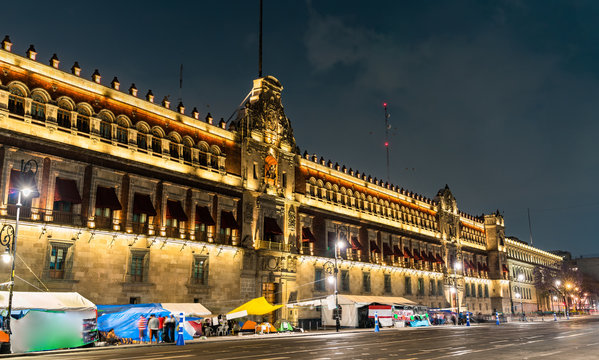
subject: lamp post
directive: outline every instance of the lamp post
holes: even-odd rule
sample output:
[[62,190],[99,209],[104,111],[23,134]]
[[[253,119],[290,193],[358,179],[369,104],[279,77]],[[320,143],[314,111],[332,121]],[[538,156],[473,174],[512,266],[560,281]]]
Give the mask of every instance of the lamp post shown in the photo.
[[0,245],[5,246],[6,250],[2,256],[3,262],[11,261],[11,269],[9,285],[9,295],[7,313],[7,317],[4,323],[4,328],[9,336],[9,342],[10,344],[11,327],[10,325],[12,306],[15,273],[16,253],[20,214],[22,203],[22,197],[38,197],[39,194],[35,180],[35,176],[37,173],[38,165],[36,161],[31,159],[26,162],[21,161],[21,166],[20,173],[17,179],[17,184],[11,184],[17,192],[16,213],[16,219],[14,229],[12,225],[4,225],[0,231]]
[[[519,293],[517,293],[516,296],[520,298],[521,307],[522,315],[522,321],[526,321],[525,310],[524,312],[523,303],[523,294]],[[518,274],[518,280],[521,284],[524,281],[525,277],[523,273],[519,273],[521,274]]]
[[453,281],[453,285],[450,289],[450,292],[455,293],[456,299],[456,312],[459,321],[459,317],[460,310],[459,297],[458,281],[457,277],[458,273],[462,268],[462,264],[460,261],[456,261],[453,265],[454,272]]
[[342,241],[338,239],[335,243],[334,250],[335,250],[334,261],[334,274],[328,278],[330,283],[334,284],[335,306],[334,314],[336,327],[336,332],[339,332],[340,328],[339,304],[338,301],[338,274],[339,270],[338,265],[338,252],[346,245]]
[[[561,282],[561,280],[556,280],[554,284],[556,289],[560,294],[564,300],[564,311],[566,319],[569,320],[568,306],[568,302],[566,294],[560,290]],[[572,287],[571,286],[571,284],[566,284],[566,288]]]

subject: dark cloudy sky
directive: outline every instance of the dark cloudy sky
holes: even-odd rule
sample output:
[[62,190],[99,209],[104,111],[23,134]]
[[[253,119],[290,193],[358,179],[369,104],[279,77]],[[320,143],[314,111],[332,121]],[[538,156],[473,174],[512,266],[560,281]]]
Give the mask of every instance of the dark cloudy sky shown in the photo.
[[[391,118],[391,181],[397,185],[432,198],[447,182],[455,195],[460,209],[474,215],[500,210],[506,219],[506,234],[529,240],[527,208],[531,209],[534,244],[544,249],[565,249],[577,254],[599,254],[597,231],[599,203],[599,121],[599,3],[595,1],[284,1],[264,0],[264,73],[277,77],[285,87],[283,100],[300,148],[380,178],[386,176],[382,101],[388,101]],[[116,74],[125,88],[133,81],[143,95],[150,88],[159,99],[166,95],[179,99],[178,76],[180,63],[184,64],[183,102],[189,110],[196,105],[202,114],[210,111],[215,118],[228,118],[248,92],[257,73],[258,0],[248,1],[92,2],[16,1],[4,3],[0,31],[11,36],[15,52],[24,53],[29,44],[35,44],[40,61],[46,62],[55,51],[67,70],[77,60],[88,78],[96,67],[107,84]]]

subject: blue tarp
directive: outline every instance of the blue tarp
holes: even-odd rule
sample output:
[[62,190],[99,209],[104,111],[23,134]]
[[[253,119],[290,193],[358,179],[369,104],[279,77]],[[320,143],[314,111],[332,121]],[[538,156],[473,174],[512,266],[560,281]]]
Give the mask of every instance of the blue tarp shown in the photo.
[[[147,318],[153,313],[156,317],[165,316],[169,316],[171,313],[163,308],[159,303],[151,303],[149,304],[121,305],[97,305],[98,313],[98,330],[106,332],[113,328],[116,335],[122,338],[129,338],[135,340],[139,340],[139,332],[137,324],[142,314]],[[184,336],[185,340],[190,340],[194,338],[184,330]],[[173,314],[178,322],[179,319],[178,314]]]

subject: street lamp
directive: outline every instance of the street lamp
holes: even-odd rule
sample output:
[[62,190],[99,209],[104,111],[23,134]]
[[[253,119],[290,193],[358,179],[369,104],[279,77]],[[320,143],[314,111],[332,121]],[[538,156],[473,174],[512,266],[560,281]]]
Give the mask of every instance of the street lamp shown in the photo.
[[[560,280],[556,280],[555,283],[555,287],[556,289],[560,294],[563,297],[564,301],[565,313],[566,319],[568,319],[569,320],[568,303],[567,297],[565,293],[560,290],[561,282]],[[565,287],[569,289],[571,286],[571,284],[567,283]]]
[[338,301],[338,273],[339,271],[337,259],[339,250],[344,248],[345,244],[344,242],[338,239],[335,243],[335,249],[334,274],[333,281],[334,285],[335,303],[335,314],[336,328],[336,332],[339,332],[340,328],[339,304]]
[[7,250],[2,254],[2,258],[5,263],[11,262],[11,271],[9,285],[9,295],[7,312],[7,316],[3,325],[6,332],[9,336],[9,344],[11,341],[10,337],[12,333],[10,324],[12,307],[14,284],[17,240],[18,234],[20,215],[22,204],[22,197],[39,197],[39,193],[37,189],[35,178],[38,169],[38,165],[36,161],[32,159],[25,162],[21,160],[21,167],[19,175],[17,179],[17,184],[12,184],[17,191],[16,214],[15,226],[9,225],[4,225],[0,231],[0,245],[5,246]]
[[454,278],[453,276],[454,282],[454,286],[449,289],[452,294],[455,293],[456,299],[456,307],[457,311],[456,312],[459,320],[460,306],[459,302],[458,281],[457,277],[458,271],[462,270],[462,264],[460,261],[456,261],[453,265],[454,271]]

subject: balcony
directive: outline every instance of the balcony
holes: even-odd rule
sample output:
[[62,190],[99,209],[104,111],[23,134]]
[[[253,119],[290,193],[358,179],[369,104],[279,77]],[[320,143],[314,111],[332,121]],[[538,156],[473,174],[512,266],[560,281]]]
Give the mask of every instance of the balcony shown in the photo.
[[95,228],[100,229],[105,229],[112,230],[113,228],[113,222],[111,217],[97,216],[95,216],[95,221],[94,219],[95,224]]
[[261,249],[265,249],[279,251],[288,252],[290,248],[290,244],[285,244],[278,242],[274,242],[263,240],[259,240],[258,243],[258,248]]
[[132,222],[132,232],[136,234],[146,234],[148,233],[149,225],[146,221],[145,223]]
[[70,225],[80,225],[78,219],[80,215],[79,214],[75,214],[71,212],[55,211],[53,211],[52,214],[53,221],[54,223]]
[[[19,213],[20,219],[30,219],[32,218],[32,214],[37,213],[42,209],[33,208],[26,206],[21,206],[20,215]],[[10,217],[15,217],[16,219],[17,210],[17,206],[14,204],[8,204],[7,207],[7,215]]]

